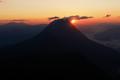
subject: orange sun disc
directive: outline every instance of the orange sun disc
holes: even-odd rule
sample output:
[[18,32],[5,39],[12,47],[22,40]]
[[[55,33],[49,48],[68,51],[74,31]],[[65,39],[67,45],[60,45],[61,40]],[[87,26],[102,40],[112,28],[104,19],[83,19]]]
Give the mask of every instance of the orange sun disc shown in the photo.
[[72,24],[76,23],[76,20],[71,20],[71,22]]

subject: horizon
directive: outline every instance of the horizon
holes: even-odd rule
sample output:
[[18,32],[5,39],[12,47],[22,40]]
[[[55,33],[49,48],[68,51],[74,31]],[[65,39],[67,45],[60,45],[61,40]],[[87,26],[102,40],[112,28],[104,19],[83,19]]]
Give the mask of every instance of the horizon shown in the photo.
[[[102,23],[109,23],[116,24],[120,24],[120,18],[118,17],[110,17],[108,18],[103,17],[99,18],[94,18],[86,19],[76,20],[78,21],[74,24],[79,25],[90,25]],[[33,20],[26,20],[18,19],[14,19],[12,20],[0,20],[0,25],[8,24],[9,23],[14,23],[12,22],[17,23],[24,23],[30,25],[35,25],[44,24],[48,24],[52,22],[53,21],[55,20],[51,20],[45,19],[48,21],[43,21],[42,23],[39,19]]]

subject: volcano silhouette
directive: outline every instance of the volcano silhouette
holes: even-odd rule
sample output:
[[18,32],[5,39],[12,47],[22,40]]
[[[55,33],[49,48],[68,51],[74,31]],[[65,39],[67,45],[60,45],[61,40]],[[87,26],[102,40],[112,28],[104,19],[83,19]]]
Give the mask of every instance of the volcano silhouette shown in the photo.
[[[59,80],[57,79],[64,80],[74,79],[72,80],[80,79],[84,80],[88,78],[94,80],[104,80],[109,79],[109,80],[118,76],[119,74],[119,66],[120,58],[119,60],[120,55],[116,52],[110,48],[104,46],[95,42],[90,40],[85,36],[71,24],[69,20],[61,19],[52,22],[38,35],[35,37],[29,40],[27,40],[14,46],[7,47],[2,49],[1,52],[2,53],[0,57],[1,57],[1,63],[4,63],[4,66],[10,67],[10,71],[7,72],[11,73],[14,72],[20,74],[21,72],[25,74],[21,75],[23,76],[19,75],[20,77],[25,76],[25,77],[29,76],[30,77],[28,78],[33,77],[34,80],[38,78],[40,79],[44,78],[45,79],[54,79]],[[15,70],[12,68],[16,68]]]

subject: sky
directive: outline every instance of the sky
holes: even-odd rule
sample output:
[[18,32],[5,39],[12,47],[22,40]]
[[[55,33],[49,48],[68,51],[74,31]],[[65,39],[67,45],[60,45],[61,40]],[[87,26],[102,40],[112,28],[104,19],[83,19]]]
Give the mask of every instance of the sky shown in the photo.
[[37,22],[41,21],[42,22],[48,21],[47,20],[48,17],[57,16],[61,17],[75,15],[87,16],[91,16],[98,17],[96,18],[102,17],[107,14],[112,14],[112,16],[116,16],[116,17],[120,16],[120,4],[119,6],[120,0],[0,0],[0,20],[6,20],[19,19],[32,20]]

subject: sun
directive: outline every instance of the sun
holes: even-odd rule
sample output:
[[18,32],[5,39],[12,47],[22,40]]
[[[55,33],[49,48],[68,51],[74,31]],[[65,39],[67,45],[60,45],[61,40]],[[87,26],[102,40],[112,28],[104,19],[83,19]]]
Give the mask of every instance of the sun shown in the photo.
[[70,21],[73,25],[74,24],[76,23],[76,20],[74,19]]

